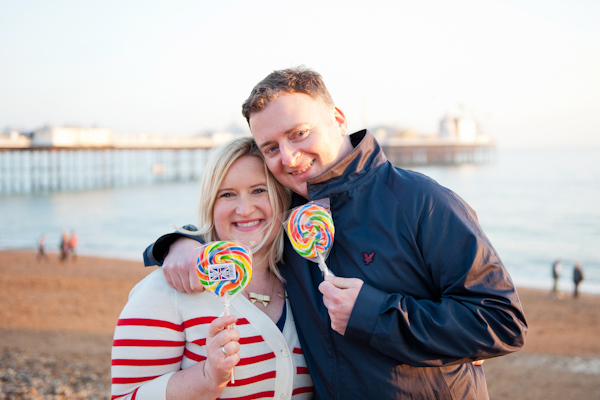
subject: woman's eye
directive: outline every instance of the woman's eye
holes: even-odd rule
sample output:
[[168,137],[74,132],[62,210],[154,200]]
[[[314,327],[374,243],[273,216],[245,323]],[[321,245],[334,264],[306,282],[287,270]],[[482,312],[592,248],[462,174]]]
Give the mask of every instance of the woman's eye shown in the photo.
[[264,188],[258,188],[254,190],[255,195],[256,194],[260,194],[265,193],[268,191]]
[[222,193],[220,197],[225,198],[229,198],[233,196],[233,194],[229,192],[224,192],[226,193]]

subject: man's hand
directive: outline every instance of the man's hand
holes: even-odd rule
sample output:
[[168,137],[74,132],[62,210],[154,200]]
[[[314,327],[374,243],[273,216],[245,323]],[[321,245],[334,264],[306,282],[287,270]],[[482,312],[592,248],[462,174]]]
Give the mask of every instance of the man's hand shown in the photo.
[[196,264],[201,244],[194,240],[187,237],[182,237],[176,241],[171,245],[168,253],[163,263],[162,270],[166,280],[170,286],[182,292],[192,293],[205,291],[199,280],[196,270]]
[[347,325],[356,300],[364,282],[362,280],[354,278],[346,278],[326,276],[324,281],[319,286],[319,290],[323,295],[323,301],[328,310],[331,321],[331,326],[333,330],[344,336]]

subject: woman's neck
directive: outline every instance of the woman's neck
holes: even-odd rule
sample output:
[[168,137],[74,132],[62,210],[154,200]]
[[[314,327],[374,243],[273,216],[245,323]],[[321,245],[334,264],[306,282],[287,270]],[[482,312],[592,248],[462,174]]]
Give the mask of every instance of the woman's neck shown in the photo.
[[267,254],[263,251],[260,251],[256,253],[253,253],[252,258],[252,264],[253,272],[259,273],[261,271],[265,271],[263,272],[268,273],[270,269],[269,268],[269,262]]
[[257,282],[263,282],[270,281],[272,273],[269,267],[267,260],[257,263],[253,263],[252,268],[252,278],[250,284],[252,284],[252,281]]

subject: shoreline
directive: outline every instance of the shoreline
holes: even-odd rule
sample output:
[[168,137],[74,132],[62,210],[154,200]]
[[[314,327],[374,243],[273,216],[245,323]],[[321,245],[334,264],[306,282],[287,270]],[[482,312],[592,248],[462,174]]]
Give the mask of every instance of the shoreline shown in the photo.
[[[0,282],[3,289],[0,293],[0,333],[3,339],[0,345],[0,372],[3,385],[0,391],[0,399],[9,398],[26,399],[51,397],[28,397],[19,393],[56,393],[55,398],[84,399],[110,399],[110,353],[114,328],[120,312],[132,287],[155,268],[144,268],[142,261],[137,261],[77,255],[76,259],[59,262],[58,254],[48,253],[48,261],[38,262],[36,252],[18,250],[13,251],[0,251]],[[600,296],[583,293],[580,298],[574,300],[568,292],[561,300],[551,296],[550,291],[517,287],[529,326],[526,344],[521,351],[507,356],[487,360],[483,363],[491,399],[512,398],[535,399],[593,398],[600,390],[600,342],[596,339],[600,326]]]
[[[544,284],[540,283],[538,278],[528,277],[522,277],[510,274],[518,290],[531,290],[544,292],[553,285],[550,277],[544,279]],[[140,250],[139,254],[134,255],[115,254],[107,255],[92,253],[83,253],[77,254],[83,257],[96,258],[113,261],[136,262],[143,263],[142,253]],[[569,270],[562,274],[559,283],[559,292],[565,297],[571,296],[573,289],[573,283],[570,277],[572,272]],[[585,279],[579,287],[580,294],[600,297],[600,284],[591,283]],[[9,252],[35,253],[38,251],[30,246],[18,247],[4,247],[0,244],[0,253]],[[48,254],[53,254],[56,256],[60,253],[54,249],[45,251]]]

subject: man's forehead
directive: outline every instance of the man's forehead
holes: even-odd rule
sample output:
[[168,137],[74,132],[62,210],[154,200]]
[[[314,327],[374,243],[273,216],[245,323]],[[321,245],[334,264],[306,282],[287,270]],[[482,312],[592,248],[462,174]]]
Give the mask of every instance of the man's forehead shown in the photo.
[[300,125],[310,125],[312,118],[315,118],[324,111],[327,112],[334,107],[319,100],[302,93],[292,93],[280,96],[272,101],[261,110],[250,114],[249,119],[249,126],[252,133],[256,139],[257,133],[261,134],[263,130],[274,131],[285,134],[290,132]]
[[314,109],[326,109],[328,110],[335,107],[317,98],[314,98],[307,94],[296,92],[293,93],[284,93],[269,101],[262,109],[252,112],[249,116],[249,122],[258,115],[264,114],[265,111],[276,112],[288,112],[296,111],[299,106],[308,107]]

